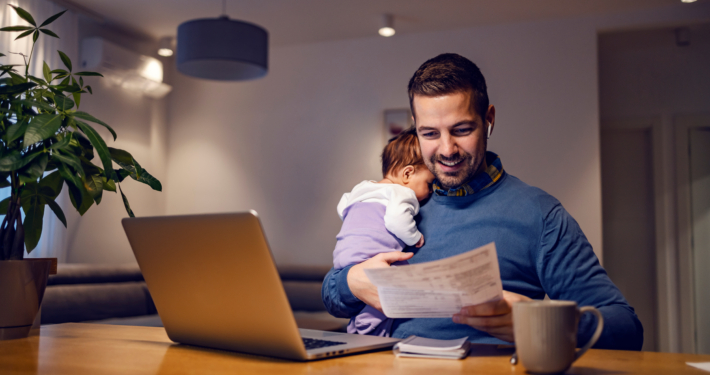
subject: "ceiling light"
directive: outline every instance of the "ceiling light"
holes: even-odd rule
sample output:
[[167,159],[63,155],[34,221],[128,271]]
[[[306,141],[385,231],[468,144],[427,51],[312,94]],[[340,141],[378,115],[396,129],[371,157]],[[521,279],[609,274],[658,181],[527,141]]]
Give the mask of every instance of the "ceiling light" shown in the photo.
[[684,3],[692,3],[698,1],[696,0],[680,0]]
[[382,18],[382,26],[379,30],[378,33],[382,36],[386,37],[390,37],[394,35],[395,34],[395,30],[393,27],[393,16],[390,14],[384,14]]
[[268,70],[268,32],[260,26],[242,21],[232,20],[225,15],[218,18],[197,19],[185,22],[179,25],[177,33],[177,53],[176,60],[178,71],[184,74],[199,78],[230,81],[255,79],[265,76]]
[[159,55],[164,57],[168,57],[173,55],[172,41],[172,37],[167,36],[160,39],[158,53]]

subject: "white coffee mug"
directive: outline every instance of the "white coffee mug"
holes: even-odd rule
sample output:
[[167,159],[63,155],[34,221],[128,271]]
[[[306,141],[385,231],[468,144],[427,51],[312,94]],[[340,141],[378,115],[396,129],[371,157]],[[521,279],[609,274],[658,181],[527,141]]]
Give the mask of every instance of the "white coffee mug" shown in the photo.
[[[596,308],[589,306],[578,308],[576,302],[570,301],[552,300],[548,301],[528,301],[513,303],[513,314],[514,330],[517,358],[527,370],[532,373],[550,374],[562,372],[566,370],[591,347],[596,343],[603,329],[603,318],[601,314]],[[597,316],[598,322],[596,330],[589,341],[585,346],[577,351],[577,332],[580,315],[589,312]]]

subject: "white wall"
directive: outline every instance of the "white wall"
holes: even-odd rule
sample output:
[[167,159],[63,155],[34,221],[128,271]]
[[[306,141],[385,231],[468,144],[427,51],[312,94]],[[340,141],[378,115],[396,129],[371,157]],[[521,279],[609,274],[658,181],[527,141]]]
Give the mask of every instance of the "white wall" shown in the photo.
[[[120,135],[116,147],[127,149],[164,184],[164,194],[153,192],[146,186],[128,180],[124,187],[137,216],[257,209],[261,215],[278,263],[285,264],[328,264],[340,223],[334,208],[341,194],[364,178],[378,178],[383,110],[407,107],[406,83],[421,62],[441,52],[458,52],[477,62],[488,80],[490,97],[498,109],[497,125],[489,147],[500,154],[507,170],[527,182],[540,187],[557,197],[579,222],[598,253],[601,249],[601,218],[596,51],[596,30],[701,19],[708,7],[703,4],[689,8],[676,8],[613,16],[493,26],[452,31],[402,35],[387,39],[380,37],[272,48],[270,74],[263,80],[238,83],[220,83],[196,80],[176,74],[167,104],[144,99],[117,88],[97,86],[96,95],[85,99],[83,109],[110,123]],[[119,198],[108,192],[103,203],[80,218],[65,205],[70,227],[66,234],[69,262],[118,263],[134,261],[119,220],[126,215]],[[146,49],[137,43],[137,50]]]
[[477,63],[487,78],[491,102],[497,106],[497,124],[488,148],[499,153],[507,170],[528,183],[540,187],[557,197],[578,221],[599,255],[601,250],[601,209],[596,37],[598,29],[696,18],[695,12],[676,7],[668,9],[600,18],[570,19],[395,36],[388,39],[377,37],[275,48],[271,50],[269,75],[263,80],[238,83],[209,82],[177,75],[169,106],[168,214],[238,211],[255,208],[261,215],[278,264],[329,264],[340,222],[334,209],[341,194],[363,179],[380,177],[378,156],[382,146],[381,131],[383,110],[407,107],[406,85],[412,73],[424,60],[444,52],[458,52]]
[[[167,98],[158,100],[144,97],[141,93],[127,90],[109,83],[108,79],[88,78],[87,84],[92,84],[94,95],[83,94],[80,109],[91,114],[112,126],[119,138],[114,142],[109,132],[99,125],[95,127],[102,135],[108,146],[126,150],[147,170],[164,184],[163,193],[155,192],[148,186],[128,178],[121,185],[135,214],[141,216],[165,215],[167,198],[165,191],[167,156]],[[66,249],[66,261],[70,263],[136,263],[120,221],[128,216],[119,193],[104,192],[101,204],[92,206],[84,216],[80,216],[70,203],[65,188],[60,199],[67,218],[68,225],[63,237]],[[149,54],[154,51],[149,41],[132,35],[124,35],[84,17],[80,17],[78,37],[79,43],[84,37],[99,36],[142,54]],[[73,65],[79,66],[78,55]],[[97,154],[94,162],[101,165]]]
[[[123,149],[131,153],[141,166],[165,184],[167,154],[166,149],[166,100],[157,100],[144,97],[139,93],[128,91],[119,87],[111,86],[104,81],[95,80],[94,96],[82,96],[82,109],[112,126],[119,136],[115,142],[109,132],[97,125],[96,128],[110,147]],[[105,191],[100,205],[94,205],[82,217],[77,213],[65,195],[63,200],[68,223],[66,242],[68,263],[136,263],[120,221],[121,219],[128,216],[119,193]],[[167,194],[154,191],[148,186],[133,180],[129,176],[121,185],[136,216],[165,215]],[[100,163],[97,154],[95,162]]]
[[[690,25],[690,46],[677,46],[674,31],[675,24],[648,30],[638,30],[602,34],[599,39],[600,105],[603,130],[613,135],[628,132],[628,125],[636,123],[637,130],[646,130],[652,132],[653,171],[655,182],[653,186],[655,219],[654,247],[642,246],[646,241],[636,243],[632,251],[626,242],[615,249],[616,253],[610,257],[609,274],[637,310],[645,328],[655,314],[658,320],[657,330],[658,348],[662,351],[695,352],[695,337],[704,337],[701,332],[694,332],[693,309],[704,302],[699,296],[694,304],[692,290],[693,278],[692,257],[685,256],[692,253],[682,234],[691,229],[684,227],[689,210],[681,196],[688,183],[679,183],[683,170],[689,170],[688,165],[682,166],[678,156],[689,152],[677,137],[676,128],[684,126],[679,116],[703,114],[710,119],[710,70],[710,23]],[[656,285],[638,285],[639,275],[652,275],[658,280]],[[639,262],[639,250],[651,253]],[[613,157],[633,160],[623,152]],[[627,216],[634,208],[621,206]],[[625,241],[640,234],[628,232]],[[658,294],[647,298],[649,289]],[[654,258],[657,263],[649,264],[648,260]],[[649,303],[657,304],[649,308]]]

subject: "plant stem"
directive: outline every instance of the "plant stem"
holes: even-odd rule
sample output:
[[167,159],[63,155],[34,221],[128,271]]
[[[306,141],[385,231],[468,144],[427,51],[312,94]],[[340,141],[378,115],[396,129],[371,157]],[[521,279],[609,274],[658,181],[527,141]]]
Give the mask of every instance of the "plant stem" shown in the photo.
[[30,53],[27,61],[25,74],[25,78],[27,78],[32,57],[36,41],[33,36],[33,41]]

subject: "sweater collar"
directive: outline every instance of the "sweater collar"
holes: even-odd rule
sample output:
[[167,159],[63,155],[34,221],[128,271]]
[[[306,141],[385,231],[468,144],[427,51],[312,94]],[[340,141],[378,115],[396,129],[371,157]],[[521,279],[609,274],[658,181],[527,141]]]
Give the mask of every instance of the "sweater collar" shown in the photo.
[[504,172],[501,160],[497,154],[487,151],[486,154],[486,159],[487,167],[485,171],[476,174],[471,180],[456,188],[449,189],[448,191],[439,186],[439,182],[435,180],[432,187],[435,194],[441,196],[456,196],[458,197],[470,195],[485,189],[493,185],[500,179]]

